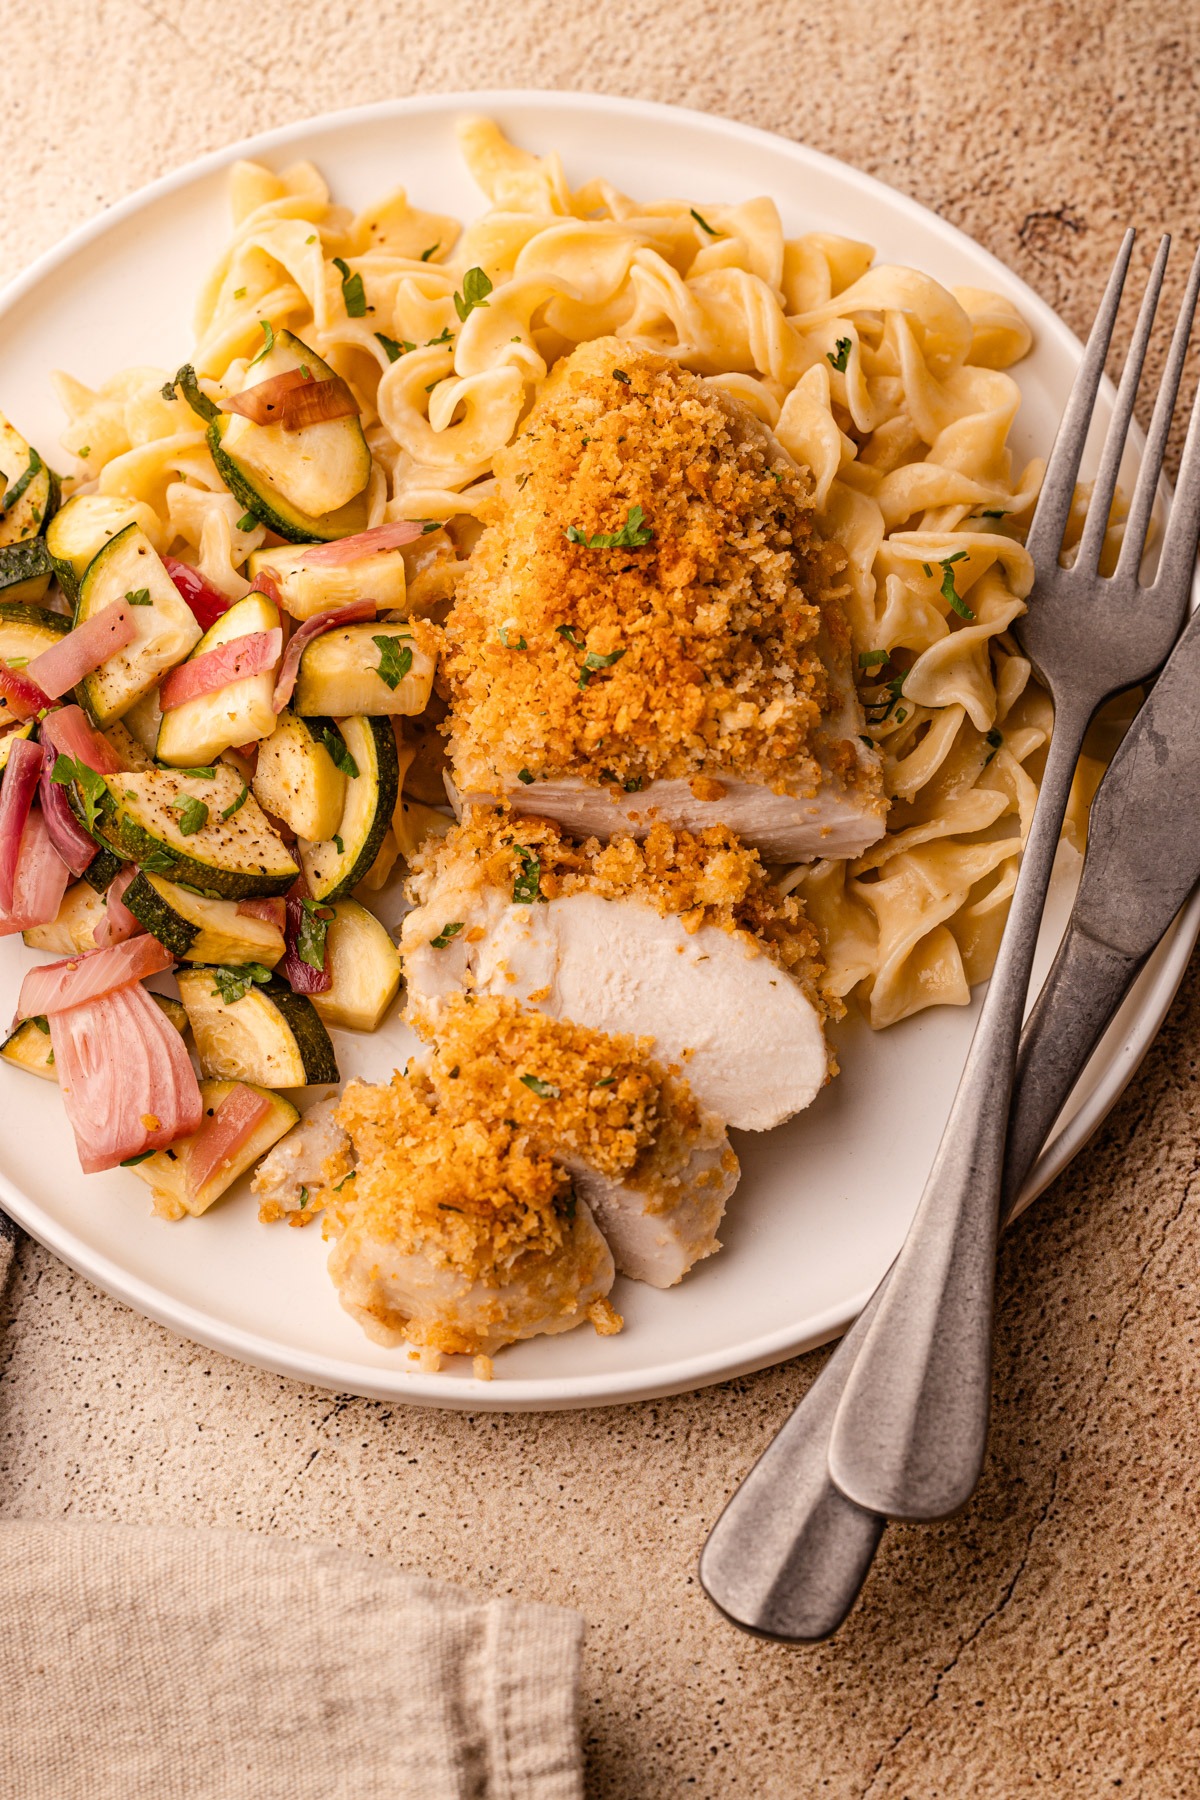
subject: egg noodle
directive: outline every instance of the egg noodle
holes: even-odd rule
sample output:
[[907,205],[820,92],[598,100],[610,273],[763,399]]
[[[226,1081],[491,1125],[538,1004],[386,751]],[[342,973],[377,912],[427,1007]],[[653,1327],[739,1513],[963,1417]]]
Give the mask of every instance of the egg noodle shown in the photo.
[[[891,807],[887,835],[856,861],[824,860],[775,873],[782,887],[802,897],[824,941],[831,994],[857,997],[876,1028],[938,1003],[962,1004],[991,970],[1030,822],[1053,718],[1051,705],[1009,632],[1033,583],[1024,543],[1043,465],[1015,470],[1006,440],[1021,396],[1007,369],[1030,349],[1030,332],[1009,300],[971,286],[948,290],[913,268],[873,265],[870,245],[819,232],[785,239],[775,202],[634,201],[597,179],[572,192],[557,154],[537,157],[511,145],[493,122],[470,118],[459,128],[463,156],[491,206],[469,225],[414,206],[402,189],[358,216],[333,203],[318,170],[304,162],[278,173],[245,161],[232,169],[233,236],[198,298],[194,368],[215,392],[236,394],[269,332],[287,327],[344,376],[359,403],[373,461],[368,524],[403,518],[445,521],[410,563],[410,595],[436,614],[497,504],[492,459],[517,433],[553,363],[584,341],[613,333],[670,356],[744,402],[811,475],[821,526],[845,551],[842,597],[851,623],[867,736],[883,750]],[[70,419],[62,440],[99,492],[129,498],[156,549],[182,551],[230,598],[245,594],[244,561],[265,539],[218,477],[198,418],[164,387],[168,371],[136,367],[90,389],[65,374],[55,384]],[[1099,765],[1084,763],[1069,825],[1077,836]]]

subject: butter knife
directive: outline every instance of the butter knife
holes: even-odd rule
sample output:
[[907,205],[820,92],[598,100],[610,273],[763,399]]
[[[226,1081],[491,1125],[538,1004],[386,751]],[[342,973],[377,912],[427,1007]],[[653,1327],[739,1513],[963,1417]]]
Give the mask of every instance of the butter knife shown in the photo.
[[[1008,1128],[1000,1221],[1013,1217],[1023,1185],[1078,1078],[1141,968],[1200,879],[1200,612],[1194,614],[1120,746],[1093,800],[1085,861],[1068,928],[1020,1039]],[[842,1624],[860,1590],[888,1521],[846,1500],[827,1474],[827,1446],[843,1388],[886,1282],[886,1277],[804,1399],[735,1492],[711,1531],[700,1558],[700,1580],[711,1601],[735,1624],[750,1633],[783,1642],[817,1641]]]

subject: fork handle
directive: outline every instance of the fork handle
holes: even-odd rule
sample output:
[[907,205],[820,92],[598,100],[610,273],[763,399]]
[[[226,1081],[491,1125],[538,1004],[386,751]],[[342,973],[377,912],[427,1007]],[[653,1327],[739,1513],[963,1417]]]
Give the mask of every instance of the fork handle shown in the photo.
[[859,1506],[894,1519],[922,1521],[946,1517],[963,1507],[977,1482],[985,1452],[990,1384],[992,1308],[1001,1178],[1015,1058],[1035,946],[1063,818],[1082,739],[1096,702],[1060,706],[1037,804],[997,961],[947,1124],[914,1220],[845,1385],[830,1437],[829,1470],[838,1488]]

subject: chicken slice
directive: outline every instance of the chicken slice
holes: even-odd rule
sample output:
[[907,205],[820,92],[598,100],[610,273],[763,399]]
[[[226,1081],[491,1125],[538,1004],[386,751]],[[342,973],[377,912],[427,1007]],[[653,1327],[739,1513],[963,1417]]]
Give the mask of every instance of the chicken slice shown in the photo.
[[[821,1007],[814,988],[815,940],[797,904],[770,887],[756,856],[716,833],[701,840],[656,829],[645,843],[569,846],[553,825],[481,811],[419,859],[409,892],[418,905],[404,920],[401,936],[410,1021],[418,1026],[453,994],[499,995],[602,1032],[627,1031],[652,1037],[656,1058],[682,1068],[701,1106],[737,1129],[768,1130],[809,1105],[832,1073]],[[536,862],[537,896],[527,870]]]
[[883,834],[886,814],[880,754],[869,741],[853,677],[850,636],[839,593],[840,555],[816,537],[810,484],[766,427],[736,399],[663,356],[609,338],[584,345],[557,365],[516,442],[496,459],[500,511],[469,559],[447,627],[452,785],[463,807],[502,797],[577,834],[647,833],[655,821],[691,831],[722,823],[774,861],[857,856]]
[[700,1109],[688,1086],[648,1056],[645,1041],[594,1032],[519,1008],[512,1001],[456,996],[437,1010],[434,1041],[387,1088],[352,1083],[337,1109],[355,1171],[328,1205],[327,1232],[338,1239],[329,1266],[343,1303],[378,1342],[407,1342],[435,1351],[488,1355],[517,1339],[564,1330],[588,1318],[603,1332],[616,1318],[604,1302],[616,1269],[660,1287],[674,1285],[696,1261],[718,1249],[717,1229],[739,1170],[721,1122]]
[[315,1104],[260,1162],[251,1185],[260,1202],[259,1219],[267,1223],[286,1216],[298,1223],[307,1223],[319,1212],[319,1205],[311,1203],[327,1183],[327,1166],[336,1181],[350,1169],[349,1139],[335,1118],[340,1096],[334,1095]]

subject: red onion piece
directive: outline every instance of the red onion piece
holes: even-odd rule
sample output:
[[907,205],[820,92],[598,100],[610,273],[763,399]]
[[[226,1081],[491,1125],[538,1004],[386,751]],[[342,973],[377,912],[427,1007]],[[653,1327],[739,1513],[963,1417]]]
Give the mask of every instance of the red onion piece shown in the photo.
[[276,926],[282,934],[286,929],[286,907],[284,897],[259,898],[240,901],[237,905],[237,912],[245,916],[254,917]]
[[278,583],[278,572],[264,568],[255,578],[249,591],[262,593],[271,600],[278,610],[283,610],[283,602]]
[[290,392],[283,399],[279,412],[279,422],[286,431],[297,431],[310,425],[348,417],[358,417],[361,409],[345,381],[339,376],[305,385]]
[[210,1118],[205,1118],[186,1151],[186,1177],[189,1194],[194,1197],[222,1164],[228,1166],[270,1110],[270,1100],[246,1084],[239,1084],[230,1090]]
[[[49,1017],[50,1035],[67,1115],[73,1130],[81,1167],[88,1173],[106,1169],[143,1152],[163,1148],[200,1130],[203,1107],[196,1076],[182,1038],[149,995],[134,981]],[[113,957],[113,950],[96,953]]]
[[22,738],[12,744],[0,786],[0,907],[7,913],[12,911],[16,873],[23,832],[33,804],[42,765],[41,747],[30,739]]
[[57,699],[131,643],[137,633],[134,609],[123,600],[107,606],[82,624],[75,627],[35,658],[29,665],[27,676],[53,699]]
[[14,883],[13,903],[9,910],[0,909],[0,937],[53,921],[58,915],[70,876],[69,870],[55,850],[41,812],[36,809],[30,811],[22,835]]
[[70,704],[53,710],[41,724],[41,737],[43,744],[49,743],[58,753],[69,757],[103,775],[113,774],[125,770],[127,766],[110,742],[91,723],[78,705]]
[[[287,918],[285,955],[278,966],[278,971],[287,981],[296,994],[326,993],[332,985],[332,976],[323,968],[317,969],[299,956],[298,939],[306,909],[301,895],[294,892],[287,896],[286,903]],[[327,909],[332,919],[332,909]]]
[[105,947],[30,969],[23,980],[18,1003],[17,1018],[46,1015],[84,1005],[106,993],[174,967],[175,957],[148,933],[114,946]]
[[72,812],[64,786],[53,781],[52,775],[59,753],[51,742],[47,741],[41,745],[42,764],[39,780],[39,801],[48,831],[55,849],[74,877],[81,877],[97,855],[97,845]]
[[395,521],[370,528],[362,532],[328,543],[305,547],[304,560],[306,565],[337,566],[359,560],[373,553],[401,547],[418,539],[426,533],[423,523],[408,521]]
[[252,632],[233,639],[171,670],[159,686],[159,704],[164,715],[191,700],[221,689],[238,681],[270,671],[279,660],[283,648],[281,628],[274,628],[265,632]]
[[318,613],[304,622],[289,640],[277,679],[272,703],[275,713],[280,713],[288,703],[294,690],[300,660],[304,650],[313,639],[331,629],[375,618],[377,609],[375,600],[364,599]]
[[98,947],[112,946],[125,942],[143,932],[145,928],[122,902],[122,895],[139,873],[134,865],[126,865],[114,878],[106,893],[106,911],[95,932],[95,940]]
[[193,567],[171,556],[162,556],[162,561],[176,588],[205,632],[230,608],[233,602],[213,586]]
[[51,698],[23,672],[12,669],[0,660],[0,723],[10,720],[25,721],[52,706]]

